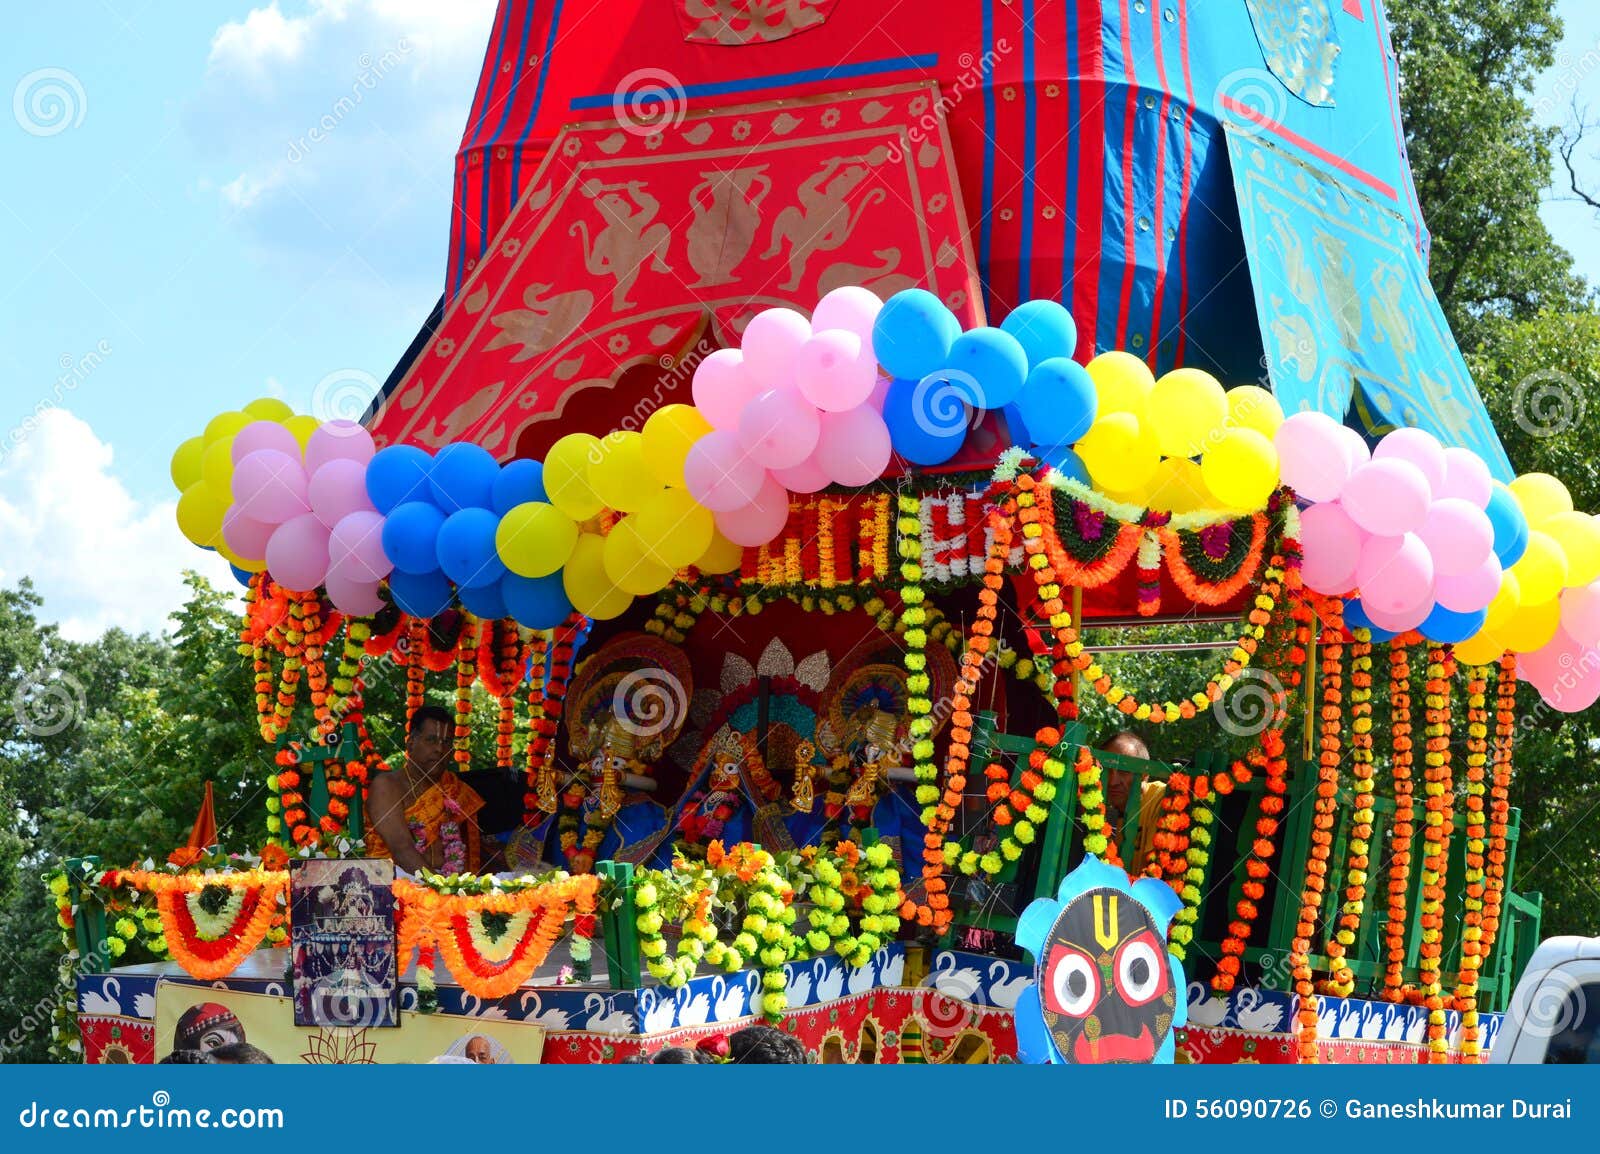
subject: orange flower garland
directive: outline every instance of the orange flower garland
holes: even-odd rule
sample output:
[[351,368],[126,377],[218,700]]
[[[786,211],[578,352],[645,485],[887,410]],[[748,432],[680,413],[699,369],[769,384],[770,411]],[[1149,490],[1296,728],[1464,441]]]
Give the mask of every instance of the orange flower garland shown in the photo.
[[1187,866],[1185,855],[1188,845],[1191,819],[1188,811],[1192,788],[1192,778],[1186,773],[1175,768],[1169,776],[1166,789],[1161,798],[1161,821],[1152,842],[1156,860],[1154,864],[1158,876],[1164,880],[1177,892],[1181,891],[1183,874]]
[[[1078,752],[1074,769],[1077,788],[1078,810],[1085,830],[1084,843],[1085,852],[1113,865],[1122,866],[1115,840],[1109,833],[1104,791],[1102,785],[1103,771],[1092,751],[1086,746],[1081,746]],[[1036,742],[1052,747],[1060,741],[1060,734],[1054,730],[1041,730],[1035,737]]]
[[1182,863],[1184,868],[1178,892],[1183,904],[1175,916],[1169,934],[1169,947],[1180,960],[1186,958],[1188,945],[1192,942],[1201,896],[1199,887],[1204,878],[1210,855],[1211,829],[1214,819],[1211,780],[1205,775],[1196,775],[1191,778],[1190,826]]
[[[530,693],[530,735],[527,751],[527,776],[528,792],[525,805],[525,822],[537,825],[537,813],[552,814],[558,812],[557,775],[553,753],[574,657],[574,644],[582,617],[575,614],[556,629],[548,660],[549,669],[547,686],[541,684],[541,677],[536,675]],[[540,664],[544,664],[543,645],[540,646]]]
[[1508,652],[1500,658],[1496,686],[1495,739],[1492,756],[1492,777],[1490,791],[1489,840],[1486,867],[1483,924],[1479,956],[1486,960],[1491,956],[1498,931],[1502,908],[1507,851],[1506,840],[1509,815],[1509,786],[1512,769],[1513,739],[1516,725],[1515,700],[1517,681],[1515,656]]
[[406,734],[408,741],[414,714],[425,702],[425,668],[423,660],[426,626],[421,620],[411,619],[405,639],[406,685]]
[[1461,1013],[1461,1050],[1464,1063],[1477,1063],[1480,1055],[1477,995],[1480,971],[1486,956],[1481,952],[1485,883],[1485,771],[1488,758],[1486,691],[1488,670],[1482,666],[1474,666],[1468,672],[1466,829],[1464,913],[1460,969],[1458,973],[1454,1007]]
[[1444,1000],[1441,993],[1441,967],[1444,923],[1445,875],[1452,816],[1453,788],[1450,763],[1450,683],[1454,662],[1448,651],[1435,647],[1429,649],[1426,692],[1425,818],[1420,919],[1422,931],[1419,990],[1428,1011],[1429,1063],[1441,1064],[1448,1060]]
[[1355,629],[1351,655],[1350,693],[1352,788],[1356,799],[1349,834],[1345,897],[1327,953],[1331,961],[1337,958],[1329,991],[1340,997],[1349,997],[1354,991],[1354,972],[1344,958],[1355,942],[1365,910],[1373,813],[1374,776],[1372,722],[1371,633],[1366,627]]
[[1290,955],[1295,990],[1299,997],[1299,1061],[1314,1064],[1320,1059],[1317,1044],[1318,999],[1310,962],[1311,945],[1323,902],[1336,813],[1342,728],[1342,603],[1335,599],[1324,603],[1320,745],[1311,845],[1305,868],[1300,911]]
[[1404,969],[1407,955],[1408,891],[1414,833],[1414,805],[1412,775],[1410,668],[1408,649],[1411,634],[1391,640],[1389,698],[1392,751],[1392,772],[1395,806],[1391,837],[1391,851],[1388,875],[1388,915],[1385,933],[1387,953],[1383,997],[1389,1002],[1401,1002],[1404,997]]
[[[114,871],[117,883],[156,895],[164,936],[173,957],[191,977],[212,982],[230,975],[265,938],[277,914],[278,902],[288,883],[287,872],[254,870],[237,873],[211,874],[172,874],[144,871]],[[209,941],[201,937],[189,904],[205,889],[215,886],[235,891],[242,901],[231,923],[221,935]]]
[[463,614],[464,619],[456,649],[456,684],[454,704],[455,725],[454,732],[454,760],[463,772],[471,766],[471,718],[472,712],[471,689],[477,673],[479,639],[482,622],[470,614]]
[[1251,539],[1246,558],[1233,575],[1215,584],[1204,580],[1193,571],[1184,555],[1180,533],[1169,526],[1157,531],[1163,549],[1168,572],[1177,586],[1192,603],[1214,606],[1227,604],[1253,581],[1260,569],[1268,535],[1269,519],[1265,513],[1250,515]]

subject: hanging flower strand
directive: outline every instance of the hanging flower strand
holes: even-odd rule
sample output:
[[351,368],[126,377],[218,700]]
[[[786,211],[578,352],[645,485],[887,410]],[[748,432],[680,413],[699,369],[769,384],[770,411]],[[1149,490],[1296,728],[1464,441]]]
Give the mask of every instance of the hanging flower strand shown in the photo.
[[1391,642],[1389,698],[1392,753],[1391,769],[1395,804],[1388,875],[1388,914],[1385,929],[1385,941],[1387,952],[1383,997],[1389,1002],[1401,1002],[1404,997],[1404,970],[1407,956],[1408,896],[1415,818],[1412,773],[1410,666],[1408,647],[1410,635],[1395,637]]
[[1344,958],[1354,946],[1365,910],[1370,848],[1374,816],[1373,805],[1374,775],[1372,725],[1371,633],[1366,627],[1357,627],[1350,653],[1350,692],[1352,788],[1354,795],[1354,805],[1349,832],[1345,895],[1333,937],[1338,949],[1328,948],[1330,959],[1337,955],[1342,961],[1332,976],[1330,990],[1338,997],[1348,997],[1354,992],[1355,980],[1353,970]]
[[1486,958],[1482,951],[1482,922],[1484,909],[1486,824],[1485,817],[1485,782],[1488,753],[1487,667],[1473,666],[1467,673],[1467,753],[1466,836],[1464,886],[1464,911],[1460,966],[1454,1002],[1461,1017],[1461,1054],[1465,1063],[1476,1064],[1480,1056],[1478,998],[1479,974]]
[[1422,930],[1419,990],[1428,1014],[1429,1063],[1439,1064],[1448,1061],[1445,1009],[1440,986],[1444,923],[1445,876],[1452,817],[1453,787],[1450,762],[1450,683],[1454,662],[1449,652],[1435,646],[1429,650],[1426,687],[1425,818],[1420,917]]

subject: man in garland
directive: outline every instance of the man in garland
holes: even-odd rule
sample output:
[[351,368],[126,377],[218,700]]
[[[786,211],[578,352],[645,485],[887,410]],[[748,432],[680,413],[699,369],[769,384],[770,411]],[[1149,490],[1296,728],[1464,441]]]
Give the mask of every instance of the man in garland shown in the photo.
[[367,808],[366,846],[370,856],[391,858],[399,868],[414,874],[426,869],[447,874],[481,871],[483,864],[480,845],[481,832],[476,816],[484,805],[482,798],[449,769],[453,752],[454,719],[443,707],[425,705],[417,709],[411,718],[404,768],[375,776],[370,787]]
[[[1135,870],[1141,867],[1152,849],[1160,818],[1160,803],[1166,789],[1165,782],[1152,778],[1141,783],[1138,807],[1138,841],[1128,865]],[[1107,767],[1104,792],[1109,836],[1119,842],[1122,836],[1130,804],[1134,775],[1126,769]],[[1116,733],[1100,746],[1102,752],[1145,761],[1151,760],[1151,753],[1145,742],[1132,731],[1124,730]]]

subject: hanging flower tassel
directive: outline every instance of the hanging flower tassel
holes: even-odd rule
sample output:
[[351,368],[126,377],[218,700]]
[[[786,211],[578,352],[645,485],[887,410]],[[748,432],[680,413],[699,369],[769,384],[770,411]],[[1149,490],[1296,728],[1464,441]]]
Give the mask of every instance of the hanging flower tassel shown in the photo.
[[1391,640],[1389,698],[1392,753],[1391,769],[1395,803],[1388,877],[1388,912],[1385,934],[1387,954],[1383,998],[1396,1004],[1404,999],[1404,971],[1407,953],[1408,899],[1413,841],[1415,833],[1414,787],[1412,778],[1411,671],[1408,649],[1410,634]]
[[463,772],[470,766],[471,755],[472,686],[477,677],[478,652],[482,622],[470,614],[464,614],[464,619],[457,645],[454,708],[454,760]]
[[1428,1013],[1429,1063],[1442,1064],[1448,1060],[1445,1008],[1441,990],[1441,969],[1444,923],[1444,883],[1452,818],[1453,788],[1450,761],[1450,683],[1454,661],[1446,650],[1435,647],[1429,649],[1426,687],[1425,818],[1420,917],[1422,931],[1419,990]]
[[412,619],[408,627],[405,643],[406,681],[406,736],[409,741],[413,716],[424,703],[426,670],[423,664],[426,624],[421,619]]
[[1187,956],[1187,948],[1192,942],[1202,896],[1199,888],[1204,880],[1209,862],[1214,818],[1211,780],[1205,775],[1196,775],[1191,779],[1190,824],[1188,841],[1184,854],[1184,871],[1179,895],[1183,904],[1175,916],[1170,933],[1169,946],[1181,961]]
[[1480,957],[1486,960],[1491,957],[1501,917],[1507,856],[1507,830],[1509,815],[1509,787],[1513,761],[1513,741],[1516,724],[1515,699],[1517,682],[1516,657],[1507,651],[1499,661],[1496,686],[1495,737],[1492,756],[1492,778],[1490,790],[1489,836],[1485,875],[1483,926],[1480,944]]
[[1352,784],[1354,805],[1349,833],[1345,897],[1328,952],[1330,960],[1337,958],[1329,991],[1340,997],[1349,997],[1354,991],[1355,980],[1353,971],[1345,958],[1354,945],[1364,915],[1373,820],[1374,769],[1372,747],[1371,634],[1366,627],[1354,630],[1354,643],[1351,647],[1350,699]]
[[1475,1064],[1480,1060],[1478,998],[1479,976],[1485,960],[1482,944],[1485,885],[1485,848],[1486,844],[1485,783],[1488,754],[1487,667],[1474,666],[1468,672],[1466,833],[1462,954],[1454,1005],[1461,1014],[1461,1052],[1464,1063]]
[[528,783],[530,791],[526,799],[524,822],[529,825],[538,824],[540,814],[555,814],[559,807],[557,795],[557,772],[553,753],[574,656],[574,646],[582,617],[575,614],[556,629],[549,657],[549,673],[544,688],[539,687],[540,677],[536,676],[534,689],[530,690],[530,739],[528,747]]

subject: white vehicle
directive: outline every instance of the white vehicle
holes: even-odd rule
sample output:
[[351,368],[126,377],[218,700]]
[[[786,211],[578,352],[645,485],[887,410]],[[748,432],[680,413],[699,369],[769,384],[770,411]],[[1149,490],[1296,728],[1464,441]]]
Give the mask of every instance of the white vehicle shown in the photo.
[[1600,1064],[1600,939],[1565,936],[1546,940],[1533,953],[1511,999],[1502,1028],[1491,1052],[1491,1063],[1546,1064]]

